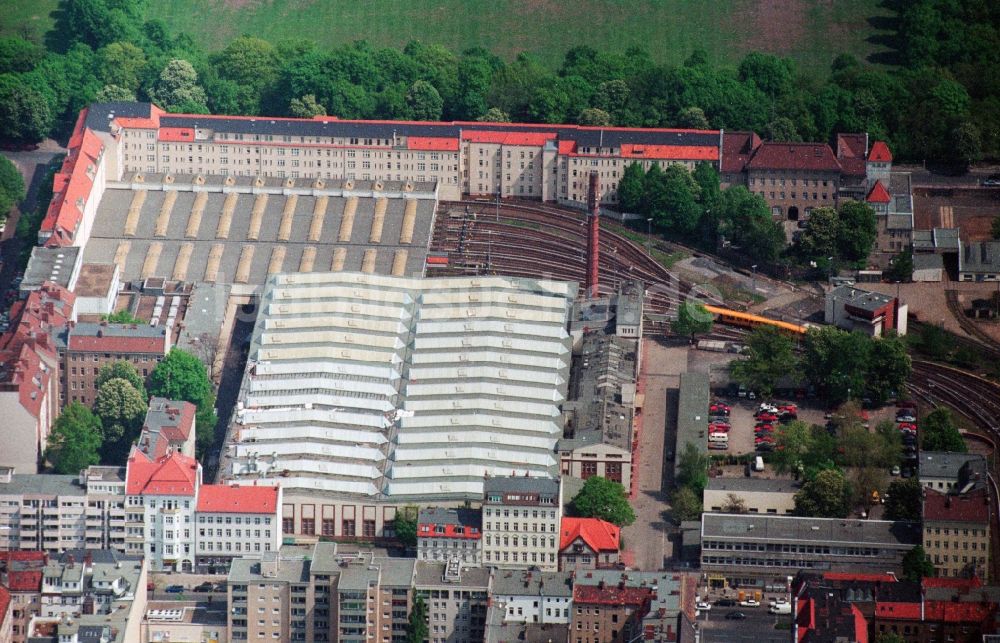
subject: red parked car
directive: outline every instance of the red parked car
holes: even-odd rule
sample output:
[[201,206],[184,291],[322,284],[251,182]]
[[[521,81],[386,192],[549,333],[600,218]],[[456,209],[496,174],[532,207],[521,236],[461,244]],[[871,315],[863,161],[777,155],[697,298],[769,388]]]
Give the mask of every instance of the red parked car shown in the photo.
[[769,423],[774,422],[778,420],[778,416],[768,413],[763,413],[757,416],[757,420],[760,422],[764,422]]
[[904,422],[899,424],[898,428],[902,431],[911,431],[916,432],[917,428],[917,425],[913,423]]
[[731,428],[729,424],[721,423],[713,423],[715,422],[709,424],[709,433],[728,433]]
[[755,444],[759,444],[763,443],[774,444],[774,438],[769,435],[763,435],[755,437]]

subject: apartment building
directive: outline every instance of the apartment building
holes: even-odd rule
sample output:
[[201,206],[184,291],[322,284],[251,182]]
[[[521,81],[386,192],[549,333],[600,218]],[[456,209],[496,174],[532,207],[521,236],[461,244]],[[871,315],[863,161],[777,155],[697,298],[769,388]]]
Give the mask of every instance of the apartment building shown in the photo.
[[281,542],[281,529],[277,519],[278,509],[281,505],[281,489],[276,486],[253,486],[201,485],[197,492],[196,517],[197,530],[196,543],[197,568],[204,570],[216,567],[227,567],[233,557],[279,550]]
[[100,138],[116,143],[116,163],[124,171],[188,174],[221,174],[374,180],[437,181],[444,197],[452,199],[463,193],[584,203],[586,194],[585,175],[594,168],[602,173],[602,185],[610,185],[604,201],[613,202],[617,181],[628,164],[635,162],[644,165],[678,163],[691,167],[702,161],[718,165],[722,143],[721,131],[678,130],[497,123],[350,121],[327,116],[310,119],[260,118],[168,114],[148,103],[91,105],[83,125],[87,129],[110,134]]
[[125,502],[126,508],[126,553],[144,555],[152,571],[190,571],[194,569],[195,557],[195,515],[198,489],[201,485],[201,467],[195,460],[175,451],[154,460],[134,446],[127,462]]
[[10,613],[9,624],[4,624],[4,629],[10,628],[10,638],[1,640],[9,640],[13,643],[25,643],[30,619],[40,611],[41,597],[42,570],[48,561],[48,554],[41,551],[0,551],[0,587],[6,588],[10,597]]
[[146,612],[143,616],[140,629],[140,642],[146,643],[188,642],[195,643],[217,643],[228,642],[227,617],[224,610],[216,610],[211,603],[206,604],[195,601],[182,601],[170,600],[154,601],[147,602]]
[[[309,561],[302,557],[286,559],[279,558],[278,552],[272,552],[257,558],[238,558],[233,561],[228,578],[227,589],[228,617],[227,628],[232,641],[281,641],[330,640],[323,637],[307,638],[305,615],[310,606]],[[292,609],[296,609],[294,631],[292,625]]]
[[428,642],[433,643],[477,643],[483,640],[493,575],[490,569],[481,567],[464,567],[457,560],[447,562],[425,561],[416,561],[413,583],[414,595],[422,597],[428,609]]
[[559,571],[575,571],[616,568],[619,564],[620,528],[612,523],[596,518],[562,517],[559,551]]
[[925,551],[933,563],[938,576],[954,578],[974,575],[986,581],[989,577],[991,506],[989,490],[983,481],[972,490],[944,493],[925,488],[923,506],[923,543]]
[[542,571],[556,571],[560,523],[562,518],[562,480],[521,476],[487,478],[484,483],[483,519],[483,561],[485,565],[506,569],[536,567]]
[[11,593],[2,585],[0,585],[0,640],[9,641],[13,641],[13,605]]
[[76,401],[91,407],[96,397],[96,379],[102,366],[118,361],[127,361],[133,364],[143,378],[147,377],[170,350],[170,334],[166,327],[141,324],[116,324],[104,322],[84,322],[68,326],[60,336],[58,342],[65,403]]
[[455,558],[465,565],[480,565],[482,558],[481,546],[482,540],[482,511],[463,508],[447,508],[429,507],[420,509],[418,516],[417,539],[417,559],[422,560],[447,561]]
[[52,282],[46,281],[36,290],[29,293],[26,300],[15,302],[11,309],[12,328],[0,337],[0,411],[5,419],[0,434],[5,446],[0,452],[0,466],[14,468],[18,474],[32,474],[38,471],[39,462],[46,447],[50,426],[59,413],[61,392],[56,342],[53,337],[54,332],[75,318],[75,299],[72,294]]
[[125,520],[124,501],[124,469],[115,467],[91,466],[78,476],[13,474],[10,468],[0,469],[0,551],[39,550],[53,555],[69,549],[115,549],[124,553]]
[[492,596],[493,602],[502,613],[502,622],[507,623],[528,623],[564,625],[570,623],[571,618],[573,590],[573,575],[569,572],[544,572],[520,570],[498,570],[494,576]]
[[577,574],[573,586],[573,601],[568,640],[572,643],[584,643],[627,642],[639,639],[651,641],[678,641],[682,614],[693,619],[696,576],[665,572],[595,570]]

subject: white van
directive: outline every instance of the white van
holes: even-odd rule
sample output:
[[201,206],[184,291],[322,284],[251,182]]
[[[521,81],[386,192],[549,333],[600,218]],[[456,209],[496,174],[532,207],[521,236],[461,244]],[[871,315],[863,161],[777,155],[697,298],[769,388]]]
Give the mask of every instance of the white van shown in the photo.
[[764,462],[762,456],[759,455],[755,457],[754,466],[754,471],[760,472],[764,471]]
[[710,433],[708,437],[709,442],[728,443],[728,433],[723,433]]
[[768,612],[771,614],[791,614],[791,604],[787,602],[782,603],[778,603],[769,607]]

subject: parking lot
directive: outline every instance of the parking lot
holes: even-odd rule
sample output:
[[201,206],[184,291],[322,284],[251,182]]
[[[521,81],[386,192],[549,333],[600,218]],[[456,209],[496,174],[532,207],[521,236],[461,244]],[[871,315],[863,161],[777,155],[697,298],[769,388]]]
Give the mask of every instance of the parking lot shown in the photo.
[[[771,643],[788,643],[791,615],[769,615],[766,605],[756,608],[734,607],[714,607],[710,611],[701,613],[698,619],[702,643],[735,643],[740,642]],[[724,617],[730,612],[740,612],[746,615],[746,620],[728,620]],[[784,624],[783,629],[777,629],[778,624]]]
[[[730,406],[729,422],[731,427],[729,433],[728,449],[722,450],[712,450],[711,454],[724,455],[740,455],[755,452],[755,438],[754,429],[756,422],[754,414],[759,408],[760,400],[749,400],[732,396],[713,396],[713,400],[720,401]],[[797,418],[809,424],[825,424],[823,409],[817,408],[802,404],[802,400],[797,400]],[[768,400],[772,403],[776,403],[781,400]],[[777,431],[778,423],[772,424]]]

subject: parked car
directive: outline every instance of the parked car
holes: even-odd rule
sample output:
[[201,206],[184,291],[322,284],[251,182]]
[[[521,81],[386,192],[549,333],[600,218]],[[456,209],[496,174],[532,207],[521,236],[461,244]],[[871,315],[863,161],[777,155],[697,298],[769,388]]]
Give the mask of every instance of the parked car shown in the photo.
[[203,593],[212,592],[214,589],[214,585],[212,582],[206,581],[197,586],[193,590],[194,592]]
[[755,450],[758,452],[770,452],[774,450],[774,446],[773,443],[767,442],[763,442],[755,444]]
[[758,422],[772,423],[777,421],[779,419],[776,415],[769,413],[762,413],[757,416]]
[[911,422],[901,422],[898,426],[899,430],[904,431],[908,431],[917,432],[917,425]]
[[728,442],[708,442],[708,449],[713,450],[724,450],[728,449]]
[[897,465],[892,467],[891,472],[890,472],[892,476],[899,476],[901,472],[901,468]]
[[696,604],[696,609],[703,611],[711,611],[712,605],[704,601],[697,601]]
[[742,607],[760,607],[761,603],[759,601],[752,599],[749,599],[742,601],[738,604]]
[[727,423],[719,422],[711,422],[709,425],[709,429],[710,433],[715,432],[720,432],[727,433],[731,430],[731,425]]
[[733,611],[727,613],[725,617],[728,620],[744,620],[748,617],[742,612],[737,611]]
[[718,402],[710,404],[710,413],[728,416],[730,414],[731,410],[729,406],[723,403]]
[[163,590],[167,593],[183,593],[186,589],[181,585],[169,585]]
[[914,423],[916,420],[915,416],[914,416],[908,412],[902,413],[897,413],[896,420],[897,422],[901,422]]
[[736,600],[732,599],[728,599],[724,598],[725,599],[719,599],[714,602],[715,607],[733,607],[737,605]]

